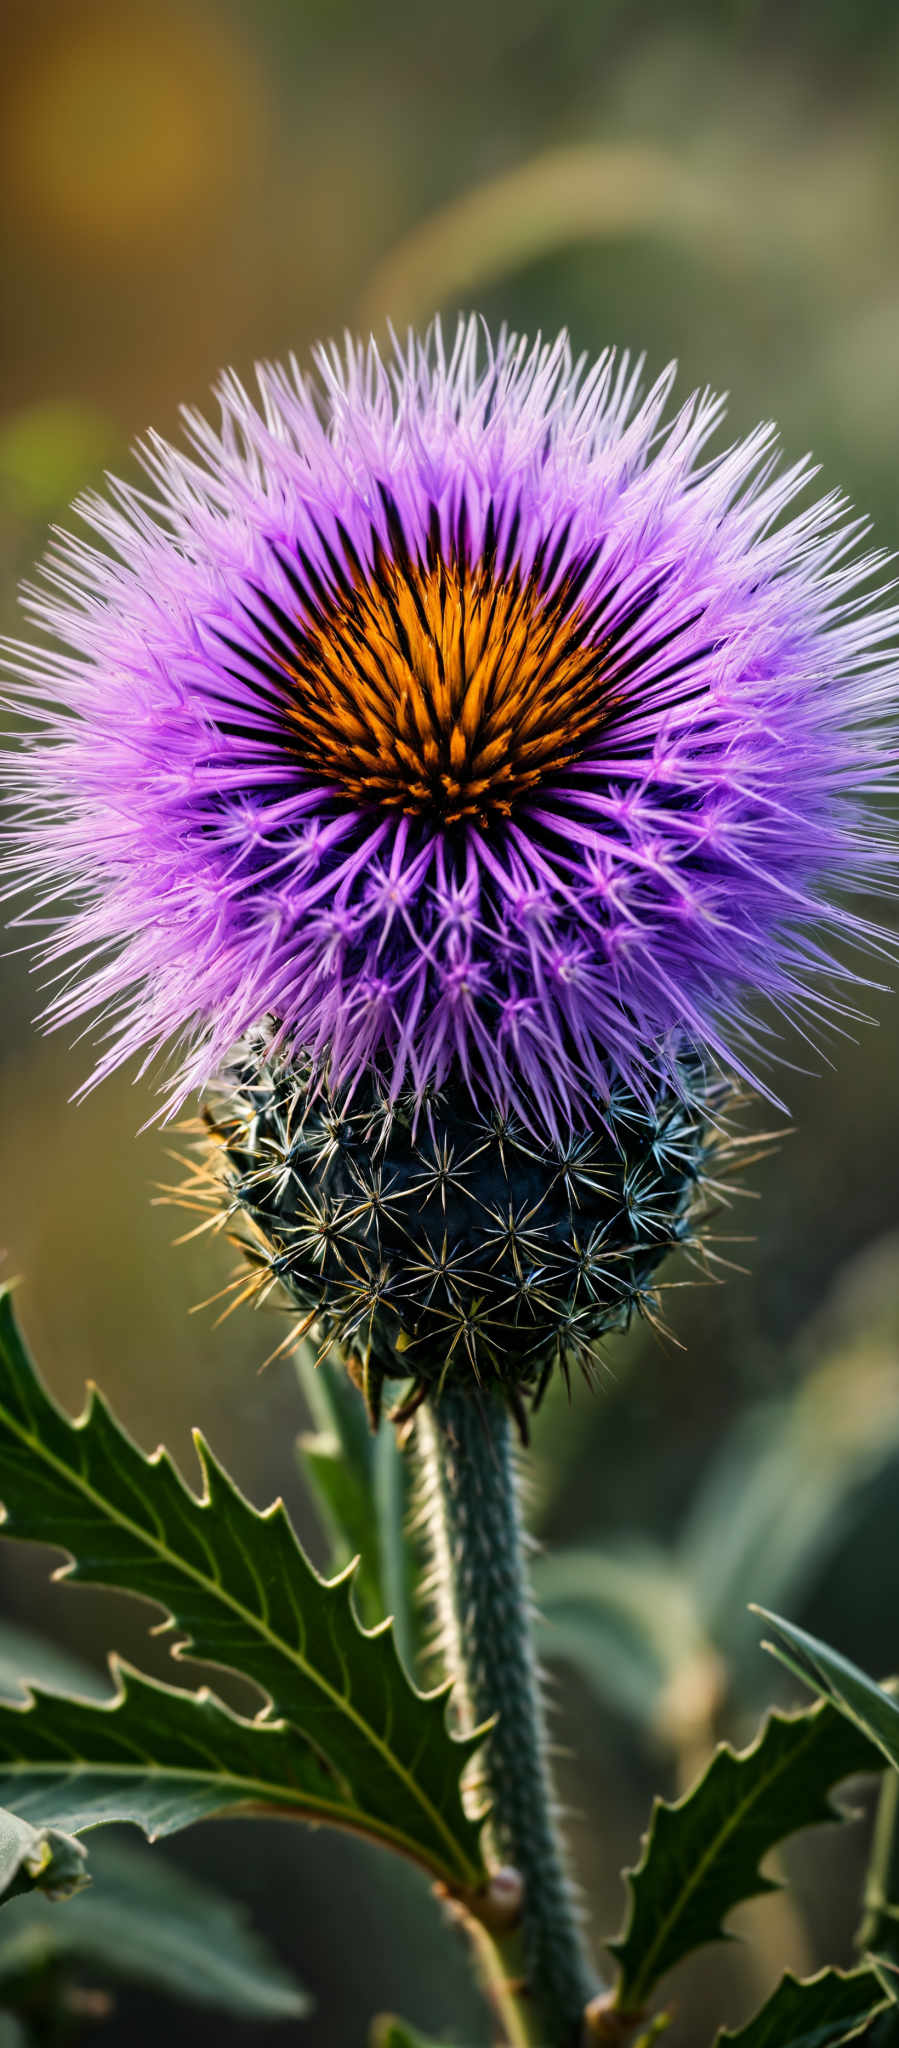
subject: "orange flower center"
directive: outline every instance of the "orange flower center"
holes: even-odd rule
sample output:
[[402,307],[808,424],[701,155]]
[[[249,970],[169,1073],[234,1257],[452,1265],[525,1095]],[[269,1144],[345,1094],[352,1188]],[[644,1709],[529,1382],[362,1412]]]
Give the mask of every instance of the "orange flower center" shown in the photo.
[[564,587],[547,596],[536,581],[515,571],[500,580],[488,564],[432,558],[427,566],[406,555],[394,561],[378,550],[374,572],[347,575],[334,593],[319,593],[309,624],[296,635],[296,656],[280,662],[293,684],[286,707],[308,770],[335,782],[354,800],[438,817],[444,824],[508,813],[515,800],[584,751],[609,713],[613,697],[602,667],[602,649],[579,635],[580,607]]

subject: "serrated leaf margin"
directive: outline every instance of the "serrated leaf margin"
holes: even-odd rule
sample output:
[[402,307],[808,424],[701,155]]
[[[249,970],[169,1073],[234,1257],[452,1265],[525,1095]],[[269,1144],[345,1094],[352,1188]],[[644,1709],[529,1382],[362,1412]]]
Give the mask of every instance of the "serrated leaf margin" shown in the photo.
[[[179,1513],[193,1520],[193,1533],[210,1556],[198,1518],[224,1504],[262,1530],[272,1526],[296,1558],[298,1576],[305,1572],[317,1591],[343,1599],[355,1641],[374,1645],[387,1637],[396,1663],[396,1683],[428,1713],[446,1709],[451,1682],[421,1693],[406,1675],[396,1651],[390,1619],[367,1629],[359,1620],[351,1594],[358,1559],[329,1581],[318,1573],[299,1545],[282,1500],[258,1511],[238,1489],[198,1431],[193,1435],[205,1491],[195,1494],[163,1447],[146,1455],[122,1427],[97,1388],[89,1383],[86,1407],[73,1419],[54,1399],[30,1359],[12,1311],[11,1287],[0,1287],[0,1356],[15,1356],[20,1386],[30,1389],[53,1423],[74,1441],[93,1432],[151,1473],[163,1474]],[[457,1822],[451,1827],[389,1744],[361,1718],[345,1692],[338,1694],[312,1665],[304,1664],[285,1641],[270,1634],[271,1647],[277,1656],[294,1662],[303,1679],[331,1698],[337,1711],[358,1724],[365,1741],[372,1744],[387,1769],[429,1816],[445,1846],[445,1855],[409,1836],[401,1843],[387,1816],[373,1819],[359,1802],[354,1815],[346,1810],[336,1823],[403,1849],[453,1890],[477,1891],[486,1873],[477,1845],[479,1825],[465,1815],[460,1792]],[[165,1618],[153,1633],[180,1632],[172,1653],[176,1658],[193,1657],[209,1667],[247,1675],[268,1697],[276,1719],[281,1718],[266,1686],[237,1660],[230,1662],[196,1649],[196,1638],[160,1593],[131,1586],[118,1574],[85,1569],[62,1535],[49,1536],[43,1528],[30,1539],[53,1543],[67,1555],[52,1577],[119,1587],[161,1610]],[[38,1434],[21,1426],[6,1410],[3,1418],[14,1439],[59,1471],[66,1485],[95,1503],[104,1519],[129,1529],[142,1546],[153,1549],[145,1529],[125,1516],[52,1452]],[[183,1577],[193,1578],[233,1608],[250,1633],[265,1636],[265,1622],[225,1592],[220,1576],[213,1572],[207,1580],[160,1538],[155,1550]],[[446,1739],[458,1754],[457,1784],[468,1756],[483,1738],[483,1730],[461,1739],[443,1725]],[[296,1722],[297,1734],[334,1769],[321,1744]],[[9,1534],[29,1541],[29,1531],[4,1511]]]
[[[762,1876],[760,1861],[778,1842],[803,1825],[814,1825],[815,1820],[786,1827],[757,1852],[752,1887],[722,1904],[715,1933],[687,1942],[672,1959],[655,1968],[644,1953],[630,1970],[628,1955],[641,1903],[641,1886],[651,1868],[660,1824],[687,1811],[711,1783],[716,1767],[720,1773],[723,1759],[737,1766],[748,1765],[760,1754],[772,1731],[807,1727],[811,1733],[827,1721],[840,1726],[840,1715],[825,1701],[792,1715],[773,1711],[766,1716],[755,1739],[739,1752],[729,1744],[719,1744],[705,1772],[691,1788],[676,1801],[655,1800],[639,1863],[625,1873],[630,1895],[628,1912],[622,1934],[606,1944],[619,1963],[621,1974],[615,2002],[619,2011],[640,2011],[656,1984],[687,1955],[710,1939],[730,1939],[720,1922],[745,1899],[779,1889],[775,1880]],[[819,1788],[826,1811],[818,1819],[840,1819],[839,1809],[832,1804],[828,1794],[840,1780],[863,1770],[881,1770],[881,1756],[871,1743],[854,1729],[855,1748],[847,1738],[845,1754],[850,1759]],[[677,1911],[685,1894],[695,1894],[710,1860],[707,1856],[696,1868],[679,1895]],[[673,1909],[663,1920],[648,1953],[657,1956],[677,1915]],[[729,1813],[727,1833],[736,1832],[740,1822],[740,1809]],[[772,1784],[788,1765],[784,1764],[772,1775]]]
[[[721,2029],[715,2038],[714,2048],[760,2048],[756,2036],[759,2025],[773,2019],[782,2024],[776,2005],[786,1991],[816,1994],[858,1984],[860,1991],[867,1985],[871,2002],[866,2011],[853,2018],[846,2015],[835,2018],[834,2027],[847,2030],[824,2034],[820,2029],[827,2024],[826,2012],[819,2020],[811,2019],[818,2030],[813,2038],[814,2048],[843,2048],[843,2044],[859,2038],[878,2015],[888,2009],[888,2000],[874,1970],[863,1968],[847,1972],[826,1967],[810,1979],[799,1979],[791,1972],[786,1972],[764,2006],[743,2026],[735,2030]],[[781,2034],[773,2044],[773,2048],[809,2048],[808,2038],[792,2037],[788,2042]],[[772,2039],[768,2039],[767,2048],[772,2048]]]

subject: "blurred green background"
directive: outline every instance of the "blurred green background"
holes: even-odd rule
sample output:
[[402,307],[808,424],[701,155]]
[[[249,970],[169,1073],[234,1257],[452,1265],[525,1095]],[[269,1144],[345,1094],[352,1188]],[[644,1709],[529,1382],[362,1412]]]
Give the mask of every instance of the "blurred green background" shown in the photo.
[[[578,349],[615,342],[646,353],[649,373],[678,356],[683,396],[698,383],[731,390],[734,432],[774,415],[792,457],[810,448],[892,547],[899,541],[899,25],[893,0],[720,0],[457,0],[450,10],[399,0],[255,0],[251,2],[6,0],[0,118],[4,325],[0,337],[0,615],[15,630],[15,589],[74,492],[111,467],[133,473],[130,442],[150,424],[175,434],[180,401],[202,402],[220,366],[307,348],[318,337],[474,307],[531,330],[570,325]],[[579,1871],[611,1933],[624,1907],[618,1866],[634,1859],[653,1789],[682,1782],[716,1728],[740,1734],[781,1683],[742,1617],[746,1598],[777,1602],[881,1674],[899,1666],[896,1433],[899,1416],[899,1004],[872,990],[873,1028],[786,1079],[795,1132],[750,1179],[756,1198],[723,1215],[721,1252],[747,1269],[692,1290],[683,1264],[664,1303],[679,1343],[638,1333],[611,1352],[598,1398],[552,1399],[537,1435],[533,1517],[553,1546],[603,1550],[546,1587],[546,1647],[578,1661],[553,1665],[554,1732]],[[276,1318],[188,1313],[229,1278],[228,1247],[206,1240],[172,1251],[173,1210],[153,1205],[154,1185],[177,1177],[178,1133],[145,1130],[153,1095],[125,1078],[72,1107],[89,1052],[37,1038],[30,1021],[39,999],[24,958],[2,961],[0,1242],[30,1338],[60,1399],[77,1406],[85,1376],[96,1376],[146,1448],[163,1436],[190,1472],[189,1424],[197,1421],[259,1502],[283,1490],[315,1555],[324,1553],[291,1449],[304,1415],[290,1361],[256,1371],[283,1331]],[[354,2046],[379,2005],[476,2041],[478,2021],[462,1955],[415,1878],[354,1844],[276,1827],[221,1825],[178,1846],[184,1866],[228,1877],[319,2000],[310,2020],[281,2024],[281,2039]],[[682,1973],[672,2048],[711,2040],[713,2014],[736,2019],[780,1967],[848,1953],[864,1845],[864,1829],[790,1852],[797,1905],[768,1898],[742,1918],[754,1942]],[[112,1628],[123,1650],[145,1657],[145,1620],[123,1601],[45,1585],[48,1558],[0,1553],[0,1584],[9,1614],[97,1657]],[[128,1992],[97,2036],[115,2045],[148,2039],[164,2019],[173,2045],[196,2039],[197,2017]],[[223,2043],[262,2038],[256,2026],[215,2021]]]

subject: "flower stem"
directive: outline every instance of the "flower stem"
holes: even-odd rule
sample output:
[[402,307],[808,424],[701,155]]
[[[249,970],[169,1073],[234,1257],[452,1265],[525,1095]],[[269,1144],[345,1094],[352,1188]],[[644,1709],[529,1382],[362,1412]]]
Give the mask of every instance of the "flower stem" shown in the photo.
[[889,1768],[883,1775],[865,1888],[863,1918],[855,1942],[863,1952],[870,1950],[893,1962],[899,1961],[899,1822],[899,1774]]
[[523,1983],[506,1986],[517,2013],[517,2033],[507,2027],[510,2042],[534,2048],[578,2048],[587,2004],[600,1988],[583,1943],[575,1901],[556,1824],[539,1681],[534,1654],[515,1461],[508,1408],[500,1396],[450,1389],[421,1410],[419,1430],[442,1644],[455,1685],[454,1700],[466,1731],[495,1720],[482,1750],[482,1779],[490,1801],[488,1848],[493,1867],[512,1866],[523,1883],[522,1918],[517,1940]]

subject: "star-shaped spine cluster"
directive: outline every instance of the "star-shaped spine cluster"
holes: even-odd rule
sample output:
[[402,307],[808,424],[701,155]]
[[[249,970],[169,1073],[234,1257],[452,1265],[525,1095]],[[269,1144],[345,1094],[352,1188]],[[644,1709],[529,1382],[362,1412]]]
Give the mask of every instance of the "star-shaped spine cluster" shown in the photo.
[[733,1092],[694,1066],[648,1107],[621,1085],[590,1128],[558,1142],[533,1134],[513,1114],[476,1110],[463,1087],[390,1101],[373,1077],[342,1102],[307,1068],[288,1062],[260,1032],[251,1034],[206,1099],[199,1160],[180,1196],[233,1226],[251,1263],[234,1292],[266,1297],[277,1282],[324,1347],[334,1343],[351,1359],[377,1417],[385,1378],[412,1381],[411,1401],[450,1378],[501,1383],[520,1414],[526,1396],[538,1398],[554,1366],[580,1365],[590,1376],[602,1337],[626,1326],[635,1311],[658,1315],[656,1272],[671,1247],[701,1245],[701,1223],[721,1186],[725,1160],[739,1145],[723,1124]]

